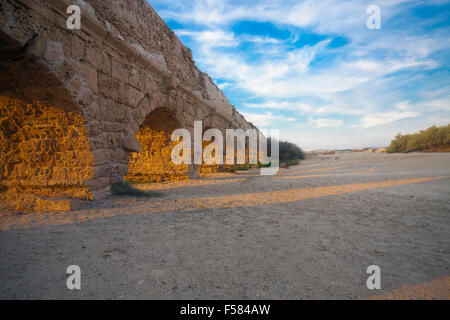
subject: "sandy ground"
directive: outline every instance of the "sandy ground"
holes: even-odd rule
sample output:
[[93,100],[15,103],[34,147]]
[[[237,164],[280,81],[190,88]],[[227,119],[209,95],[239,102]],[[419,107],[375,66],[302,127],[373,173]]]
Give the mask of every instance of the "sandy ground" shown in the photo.
[[[232,174],[219,174],[202,180],[140,186],[144,189],[158,190],[165,195],[161,199],[121,197],[91,204],[87,209],[68,213],[46,212],[17,215],[9,212],[0,213],[0,298],[111,299],[216,299],[361,299],[379,296],[389,298],[450,298],[450,153],[374,154],[356,153],[314,157],[273,177],[262,177],[255,171]],[[66,268],[70,265],[79,265],[82,273],[82,290],[70,292],[66,286]],[[378,265],[381,269],[381,290],[367,290],[365,269],[370,265]]]

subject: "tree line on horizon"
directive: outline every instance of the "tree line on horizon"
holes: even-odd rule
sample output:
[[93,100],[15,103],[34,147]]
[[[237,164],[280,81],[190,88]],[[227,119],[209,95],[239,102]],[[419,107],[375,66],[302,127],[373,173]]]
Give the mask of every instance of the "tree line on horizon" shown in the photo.
[[422,151],[428,149],[439,147],[450,147],[450,123],[449,125],[440,127],[432,126],[426,130],[422,130],[418,133],[403,135],[399,133],[391,143],[387,150],[388,153],[404,153],[416,151]]
[[[278,142],[279,146],[279,165],[283,167],[288,167],[292,165],[298,165],[301,160],[305,159],[305,155],[302,149],[296,144],[287,141],[283,141],[279,140]],[[267,143],[268,145],[268,153],[271,154],[271,138],[269,138]],[[258,167],[267,167],[271,165],[271,164],[264,165],[258,162]]]

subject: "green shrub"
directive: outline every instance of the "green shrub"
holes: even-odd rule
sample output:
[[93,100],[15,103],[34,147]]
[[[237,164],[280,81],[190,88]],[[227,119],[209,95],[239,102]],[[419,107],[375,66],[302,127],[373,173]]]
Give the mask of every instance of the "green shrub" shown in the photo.
[[[293,143],[286,141],[279,141],[279,160],[281,164],[286,164],[289,162],[293,165],[299,164],[301,160],[305,159],[305,155],[303,151],[300,147]],[[271,142],[269,137],[268,142],[268,153],[271,154]],[[259,163],[258,164],[259,167],[269,167],[270,163],[267,165],[263,165]]]
[[300,147],[295,144],[285,141],[279,141],[279,158],[280,162],[284,162],[285,163],[290,160],[296,160],[300,159],[301,160],[305,158],[305,157],[304,153]]
[[147,197],[158,197],[162,195],[161,193],[153,191],[147,191],[138,189],[133,186],[128,182],[120,182],[122,183],[117,183],[112,185],[111,188],[112,195],[123,196]]
[[258,168],[266,168],[271,167],[271,162],[269,162],[266,164],[264,164],[259,161],[257,163]]
[[[298,165],[302,159],[306,158],[305,157],[304,153],[300,147],[295,144],[285,141],[279,141],[279,161],[273,160],[266,164],[264,164],[259,161],[257,163],[257,168],[267,168],[272,166],[281,166],[279,165],[285,166]],[[228,166],[225,170],[231,172],[240,171],[244,171],[248,170],[251,166],[250,164],[243,164],[241,165]],[[269,138],[267,144],[268,151],[269,158],[271,154],[271,138]]]
[[224,168],[224,171],[232,172],[241,171],[248,171],[250,167],[250,164],[235,164],[237,165],[228,166]]
[[390,153],[420,151],[428,148],[444,146],[450,146],[450,123],[449,125],[440,127],[433,126],[427,129],[414,134],[405,135],[397,134],[395,138],[391,143],[387,150],[388,153]]
[[279,166],[280,162],[281,161],[273,160],[271,161],[266,164],[264,164],[259,161],[258,162],[257,164],[258,168],[268,168],[272,166],[272,163],[274,167]]
[[283,164],[286,164],[284,165],[288,167],[290,166],[294,166],[300,164],[300,159],[297,159],[293,160],[288,160]]

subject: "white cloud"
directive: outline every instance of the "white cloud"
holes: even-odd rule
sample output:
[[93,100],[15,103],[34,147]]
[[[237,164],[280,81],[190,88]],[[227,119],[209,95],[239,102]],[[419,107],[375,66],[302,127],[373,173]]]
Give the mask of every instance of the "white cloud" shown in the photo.
[[223,90],[232,85],[231,84],[230,82],[225,82],[223,83],[218,84],[219,89]]
[[261,103],[247,103],[242,106],[249,108],[263,110],[267,109],[278,110],[301,111],[308,112],[314,111],[311,105],[304,103],[295,101],[295,102],[280,101],[272,100],[273,101],[268,101]]
[[320,128],[329,127],[338,127],[343,125],[343,120],[322,118],[320,119],[315,119],[311,120],[311,124],[312,123],[314,127]]
[[450,111],[450,96],[447,96],[447,97],[439,99],[435,99],[428,101],[424,102],[423,105],[424,111]]
[[383,113],[374,113],[364,116],[361,120],[361,127],[364,128],[370,128],[370,127],[382,125],[405,119],[418,117],[420,113],[412,112],[385,112]]
[[411,110],[413,107],[410,103],[409,101],[402,101],[400,102],[399,102],[394,105],[398,110],[402,111]]
[[251,122],[255,125],[261,128],[263,127],[267,127],[275,124],[276,123],[280,123],[280,121],[285,122],[287,121],[290,122],[296,121],[296,119],[291,117],[286,117],[279,115],[274,115],[274,114],[270,112],[260,113],[252,113],[242,112],[242,113],[247,120]]
[[233,33],[218,29],[213,29],[215,30],[196,31],[180,30],[176,30],[177,35],[182,36],[189,36],[193,38],[197,41],[210,48],[217,47],[232,47],[238,45],[239,42],[235,38]]
[[246,35],[241,38],[241,41],[245,41],[263,44],[281,44],[284,42],[281,40],[277,39],[266,36],[262,37],[263,36],[250,36]]
[[446,96],[441,98],[435,99],[431,99],[412,103],[409,101],[402,101],[394,105],[398,110],[405,111],[409,110],[410,111],[426,112],[443,111],[450,111],[450,96]]

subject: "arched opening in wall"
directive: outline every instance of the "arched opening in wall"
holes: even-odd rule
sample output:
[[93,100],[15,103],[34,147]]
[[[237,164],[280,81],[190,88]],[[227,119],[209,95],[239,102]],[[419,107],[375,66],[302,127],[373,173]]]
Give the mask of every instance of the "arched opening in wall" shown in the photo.
[[90,146],[83,118],[78,112],[66,111],[59,107],[43,104],[37,101],[30,103],[7,94],[0,94],[0,200],[5,204],[9,205],[14,204],[16,210],[28,211],[51,210],[72,210],[73,201],[68,199],[92,200],[92,196],[87,186],[82,183],[94,177],[94,159]]
[[91,200],[93,196],[85,182],[92,179],[94,175],[94,160],[83,116],[72,96],[50,70],[41,64],[36,56],[27,52],[24,47],[0,32],[0,198],[1,208],[13,208],[20,211],[69,210],[74,208],[75,200]]
[[173,147],[180,142],[171,141],[171,136],[173,131],[182,127],[170,110],[163,108],[157,108],[147,115],[136,136],[137,139],[141,145],[141,149],[139,153],[131,153],[129,164],[128,173],[125,177],[127,181],[146,183],[184,180],[189,178],[189,170],[188,165],[184,164],[178,165],[173,162],[171,156]]
[[[207,177],[212,174],[222,171],[223,165],[224,164],[205,164],[205,159],[203,159],[203,163],[198,167],[198,172],[201,178],[202,177]],[[206,141],[202,139],[202,149],[203,151],[211,144],[215,143],[215,138],[213,137],[211,141]],[[203,131],[203,136],[207,130],[211,129],[211,127],[206,127]],[[214,157],[215,155],[215,151],[212,151],[211,155],[209,156]],[[223,154],[223,158],[224,160],[224,156]]]
[[[234,172],[243,170],[247,170],[253,166],[250,162],[250,154],[254,155],[255,150],[250,150],[249,146],[250,144],[250,137],[246,136],[244,144],[244,150],[238,143],[238,138],[236,137],[232,140],[235,142],[231,145],[227,145],[225,149],[225,153],[230,152],[234,154],[233,162],[232,164],[226,163],[223,169],[228,172]],[[226,155],[224,155],[224,159],[226,159]],[[244,161],[241,161],[242,159],[243,157]]]

